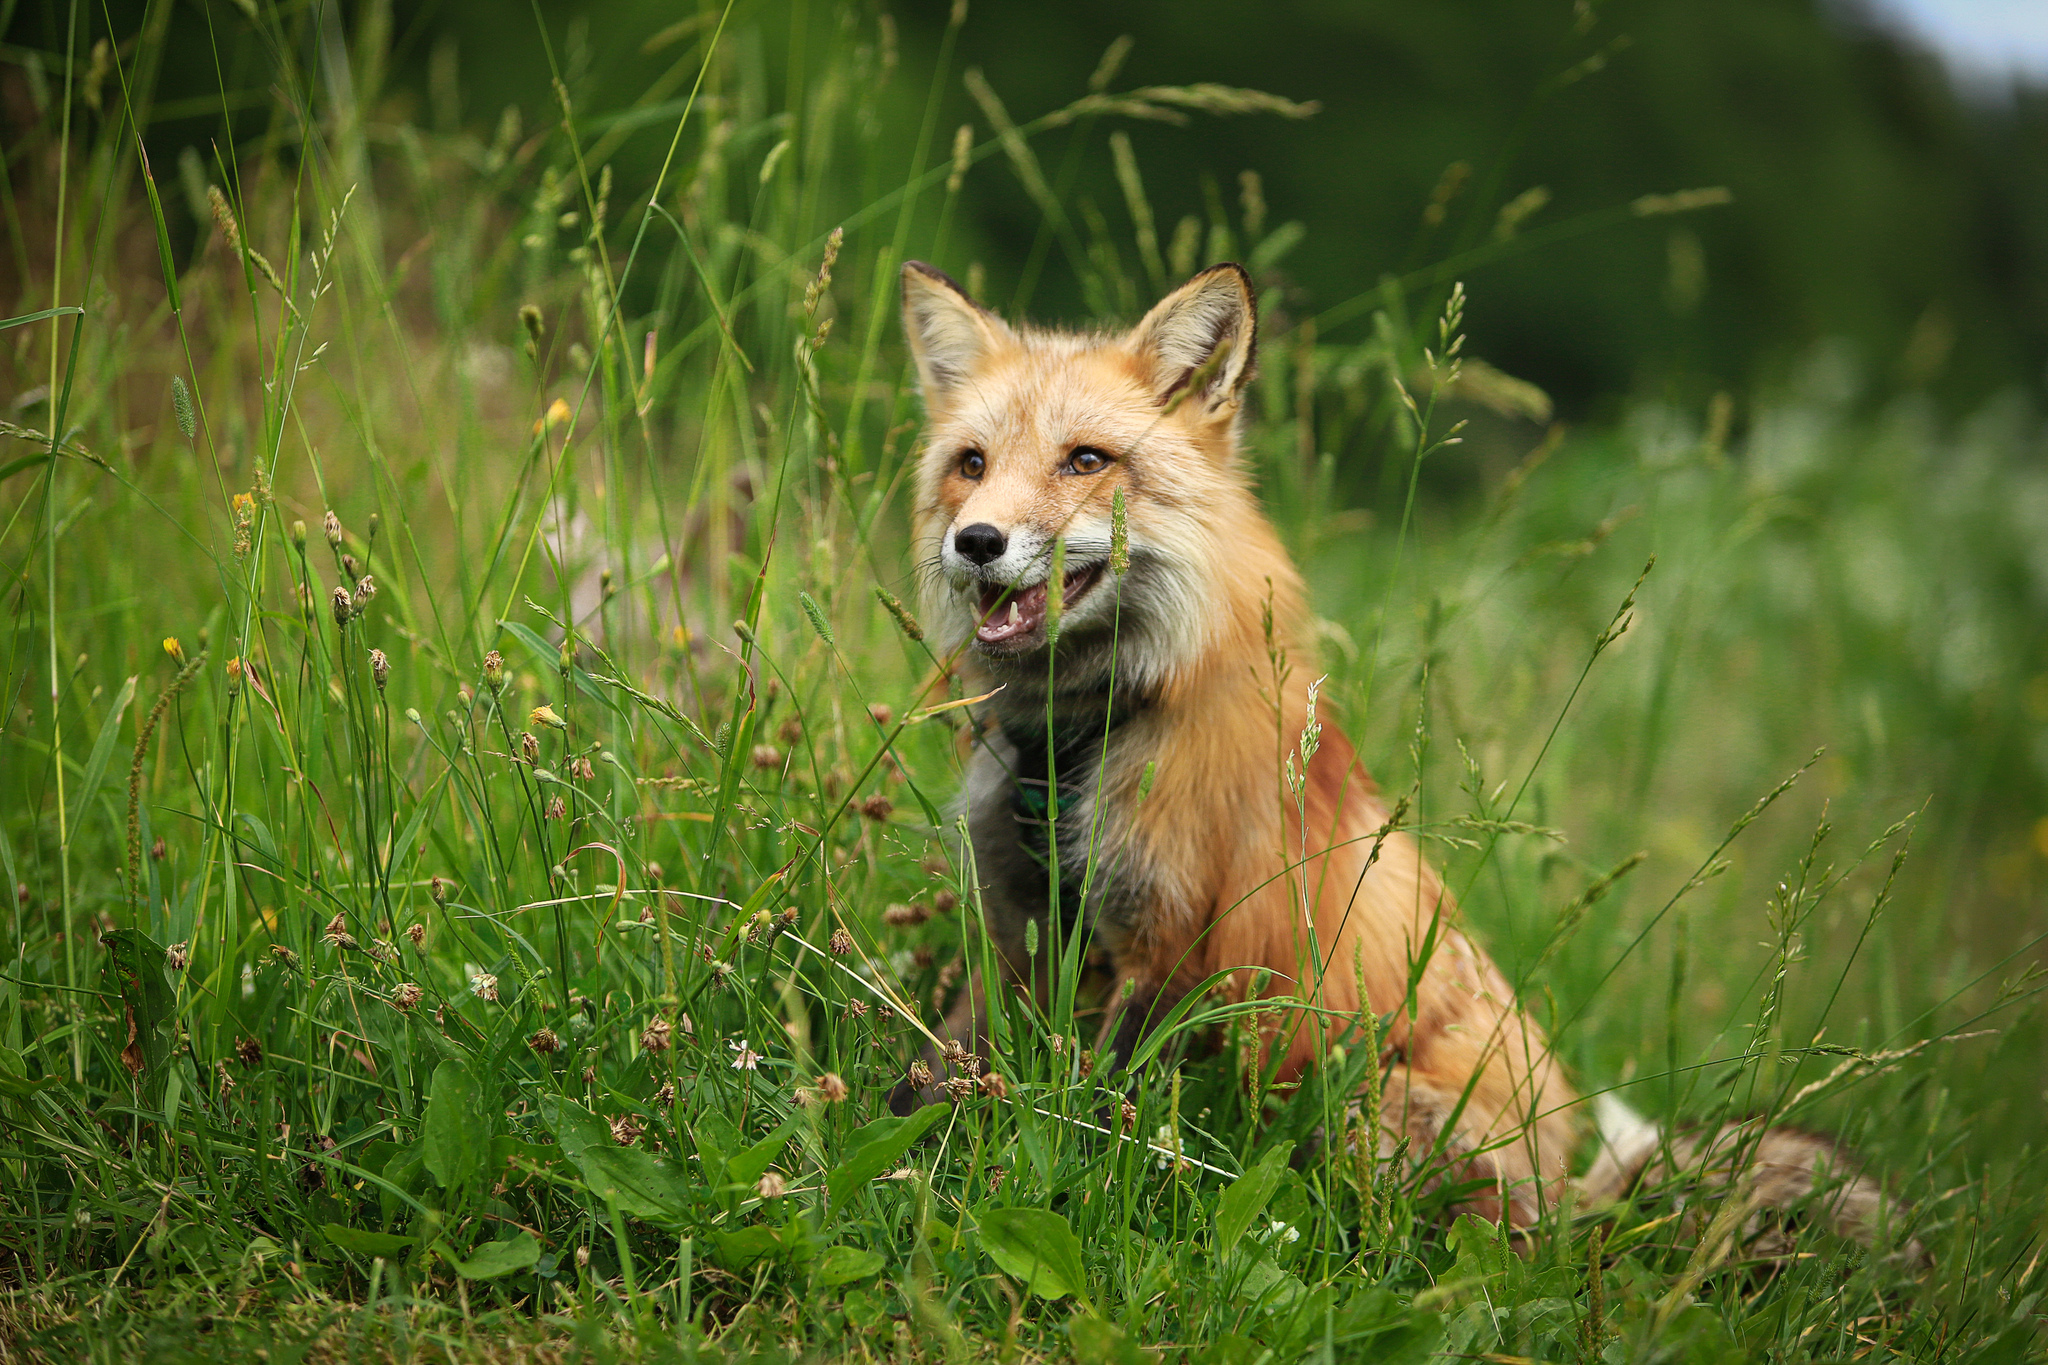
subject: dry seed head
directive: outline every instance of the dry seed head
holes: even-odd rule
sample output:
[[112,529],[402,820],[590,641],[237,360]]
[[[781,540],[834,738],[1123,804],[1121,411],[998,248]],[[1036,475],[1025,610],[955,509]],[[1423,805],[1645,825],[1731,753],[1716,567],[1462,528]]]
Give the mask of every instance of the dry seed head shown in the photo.
[[647,1026],[643,1031],[640,1038],[640,1045],[643,1051],[653,1053],[665,1052],[670,1048],[673,1026],[667,1019],[657,1016]]
[[868,1012],[868,1004],[862,1000],[856,999],[849,1002],[845,1011],[845,1017],[850,1020],[858,1020],[865,1017]]
[[847,1084],[841,1076],[836,1073],[827,1073],[821,1077],[817,1088],[819,1096],[827,1103],[837,1103],[847,1098],[849,1091]]
[[728,1048],[735,1054],[730,1064],[731,1068],[736,1070],[755,1071],[762,1059],[760,1054],[753,1051],[744,1037],[734,1041],[728,1041]]
[[958,905],[958,896],[950,890],[942,889],[934,894],[932,902],[933,912],[937,914],[951,914]]
[[478,971],[471,977],[470,988],[473,995],[487,1002],[497,1002],[499,998],[498,991],[498,980],[495,975]]
[[980,1077],[978,1084],[984,1094],[996,1100],[1003,1100],[1008,1098],[1010,1091],[1009,1083],[1000,1073],[988,1072]]
[[543,1056],[551,1055],[559,1051],[561,1045],[559,1037],[551,1028],[543,1027],[530,1036],[527,1041],[529,1046],[534,1052]]
[[385,690],[390,670],[389,658],[382,649],[372,648],[369,654],[370,665],[374,684],[380,692]]
[[235,1054],[239,1062],[246,1068],[252,1069],[261,1065],[263,1058],[263,1051],[259,1042],[251,1037],[242,1037],[235,1045]]
[[495,649],[488,652],[484,657],[482,667],[482,679],[485,686],[494,694],[500,692],[504,685],[504,661],[501,653]]
[[773,1171],[768,1171],[762,1175],[756,1186],[757,1193],[764,1200],[779,1198],[786,1193],[786,1182],[783,1176]]
[[754,767],[766,771],[778,769],[782,763],[782,753],[775,745],[763,743],[755,745],[751,748],[750,759]]
[[560,820],[566,817],[566,800],[561,796],[557,795],[550,800],[544,811],[544,818],[551,820]]
[[332,611],[337,626],[346,627],[353,613],[350,593],[345,587],[337,586],[332,591]]
[[969,1098],[977,1091],[977,1083],[972,1079],[963,1076],[947,1078],[942,1084],[949,1097],[956,1102]]
[[610,1120],[610,1130],[615,1142],[623,1146],[631,1146],[637,1143],[643,1134],[644,1130],[641,1124],[631,1115],[621,1115]]
[[875,703],[868,706],[868,712],[872,720],[878,725],[886,727],[893,723],[894,719],[893,709],[885,703]]
[[907,1072],[907,1077],[914,1087],[922,1088],[930,1084],[932,1080],[932,1070],[922,1059],[911,1062]]
[[885,795],[876,793],[860,801],[857,808],[868,819],[879,823],[887,821],[893,809],[893,805]]
[[166,966],[173,972],[182,972],[188,966],[190,959],[189,944],[185,942],[171,944],[165,951]]
[[167,850],[164,838],[159,836],[153,841],[150,851],[150,856],[153,861],[162,862],[167,855]]
[[360,563],[352,553],[344,552],[340,557],[340,563],[345,577],[353,579],[360,577],[361,569]]
[[885,909],[883,917],[884,923],[892,927],[913,927],[923,923],[931,916],[927,906],[917,903],[911,904],[892,904]]
[[964,1047],[958,1040],[954,1039],[945,1043],[940,1050],[941,1057],[950,1065],[958,1066],[968,1055]]
[[658,1091],[655,1100],[657,1105],[664,1108],[670,1107],[675,1103],[676,1095],[675,1087],[672,1081],[665,1081]]
[[586,756],[577,758],[571,766],[573,775],[580,781],[588,782],[594,780],[596,774],[594,766],[590,759]]
[[327,510],[323,518],[323,529],[325,537],[330,545],[338,549],[343,542],[343,528],[335,512]]
[[828,941],[829,952],[837,956],[845,956],[851,954],[855,946],[852,937],[845,928],[841,927],[834,930]]
[[522,733],[520,737],[521,758],[530,765],[536,762],[539,756],[539,742],[537,738],[531,731]]

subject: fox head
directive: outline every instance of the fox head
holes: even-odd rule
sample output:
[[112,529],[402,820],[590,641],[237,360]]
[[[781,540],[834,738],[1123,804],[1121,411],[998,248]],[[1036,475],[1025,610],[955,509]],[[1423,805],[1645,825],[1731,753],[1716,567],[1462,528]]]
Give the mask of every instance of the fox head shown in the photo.
[[[1099,688],[1113,664],[1120,684],[1142,689],[1161,685],[1199,660],[1243,595],[1238,579],[1275,544],[1236,459],[1241,390],[1252,373],[1257,319],[1248,277],[1236,264],[1214,265],[1172,293],[1127,332],[1066,333],[1007,325],[936,268],[913,261],[902,272],[904,320],[927,411],[914,526],[928,618],[948,651],[965,644],[984,669],[1004,682],[1043,687],[1048,674],[1048,585],[1057,543],[1064,542],[1063,604],[1052,671],[1058,687]],[[1111,565],[1113,508],[1119,489],[1126,504],[1129,566],[1121,575]]]

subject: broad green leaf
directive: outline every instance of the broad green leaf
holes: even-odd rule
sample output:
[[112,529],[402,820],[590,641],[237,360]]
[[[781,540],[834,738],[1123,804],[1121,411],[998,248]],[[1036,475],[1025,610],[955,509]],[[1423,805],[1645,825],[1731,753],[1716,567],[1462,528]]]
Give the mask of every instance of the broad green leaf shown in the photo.
[[731,1158],[727,1164],[728,1179],[734,1184],[749,1185],[756,1183],[794,1135],[799,1131],[802,1121],[799,1113],[792,1113],[788,1119],[767,1137]]
[[1289,1152],[1282,1146],[1275,1146],[1254,1166],[1225,1189],[1218,1198],[1215,1215],[1215,1253],[1219,1256],[1227,1255],[1234,1249],[1273,1196],[1287,1167]]
[[444,1243],[437,1247],[438,1252],[466,1279],[490,1279],[533,1267],[539,1259],[540,1247],[533,1234],[522,1230],[512,1238],[488,1243],[476,1248],[467,1260],[455,1256]]
[[1082,1365],[1147,1365],[1154,1358],[1130,1339],[1121,1328],[1092,1313],[1081,1313],[1068,1323],[1068,1335],[1077,1361]]
[[716,1259],[727,1270],[737,1272],[760,1260],[774,1255],[781,1250],[782,1244],[775,1230],[766,1226],[756,1225],[728,1232],[714,1232],[711,1237]]
[[983,1209],[975,1215],[982,1247],[1005,1273],[1024,1282],[1027,1291],[1045,1298],[1075,1297],[1086,1301],[1086,1280],[1080,1244],[1063,1215],[1047,1210],[1027,1208]]
[[168,1040],[160,1036],[160,1030],[174,1022],[176,999],[165,973],[165,950],[138,929],[114,929],[101,936],[108,953],[108,969],[123,1003],[123,1019],[127,1029],[120,1057],[152,1103],[159,1099],[165,1068],[171,1052]]
[[913,1145],[947,1117],[951,1107],[944,1105],[928,1105],[907,1117],[878,1119],[855,1131],[850,1140],[851,1154],[828,1176],[828,1194],[834,1206],[840,1205],[856,1191],[897,1164]]
[[554,1133],[564,1154],[575,1164],[591,1194],[629,1215],[671,1227],[685,1222],[692,1199],[691,1185],[683,1172],[640,1149],[616,1146],[604,1122],[575,1102],[555,1095],[542,1095],[539,1106],[544,1120]]
[[834,1287],[869,1277],[880,1271],[887,1262],[879,1252],[840,1244],[827,1250],[819,1261],[814,1282],[821,1287]]
[[424,1122],[422,1154],[426,1168],[445,1189],[453,1190],[478,1184],[486,1173],[492,1127],[481,1087],[465,1061],[445,1061],[434,1071]]
[[407,1253],[415,1244],[414,1239],[405,1236],[358,1229],[335,1223],[326,1223],[321,1230],[327,1241],[340,1249],[365,1255],[394,1259]]
[[1271,1257],[1260,1257],[1251,1266],[1236,1286],[1236,1294],[1241,1301],[1265,1307],[1280,1307],[1290,1303],[1305,1291],[1305,1286],[1298,1278],[1281,1270]]

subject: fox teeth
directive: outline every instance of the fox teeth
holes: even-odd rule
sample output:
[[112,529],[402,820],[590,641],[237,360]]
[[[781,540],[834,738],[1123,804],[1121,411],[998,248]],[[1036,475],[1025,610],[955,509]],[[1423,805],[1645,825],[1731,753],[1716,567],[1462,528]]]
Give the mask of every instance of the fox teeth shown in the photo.
[[1014,625],[1021,623],[1022,618],[1018,603],[1014,600],[1009,604],[1008,623]]

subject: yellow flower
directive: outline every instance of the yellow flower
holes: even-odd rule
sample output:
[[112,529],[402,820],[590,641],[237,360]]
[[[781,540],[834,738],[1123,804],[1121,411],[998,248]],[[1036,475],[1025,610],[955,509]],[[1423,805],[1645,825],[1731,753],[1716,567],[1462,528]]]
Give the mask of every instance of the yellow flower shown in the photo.
[[529,720],[533,724],[561,730],[566,729],[566,721],[548,705],[544,704],[533,709]]
[[571,419],[573,414],[570,406],[564,399],[556,398],[548,407],[543,417],[535,422],[533,430],[535,434],[539,434],[544,430],[554,429],[566,425]]
[[165,651],[174,661],[182,665],[186,658],[181,643],[176,636],[164,637],[162,644]]

